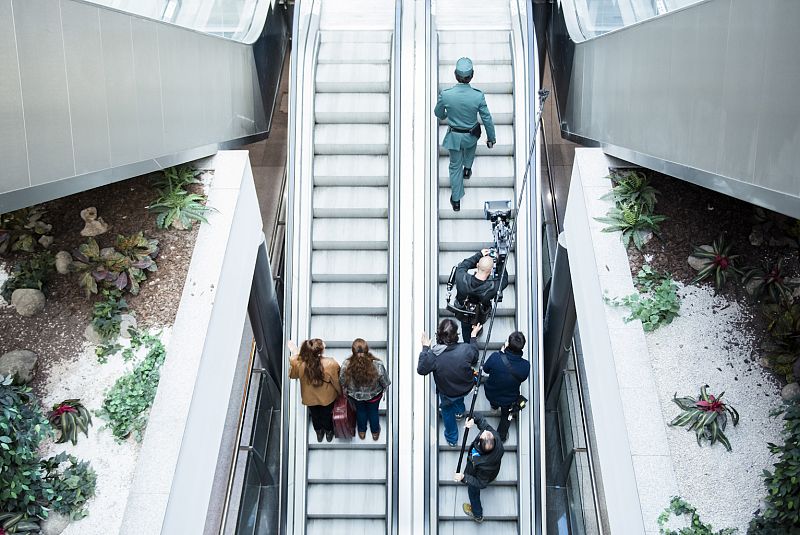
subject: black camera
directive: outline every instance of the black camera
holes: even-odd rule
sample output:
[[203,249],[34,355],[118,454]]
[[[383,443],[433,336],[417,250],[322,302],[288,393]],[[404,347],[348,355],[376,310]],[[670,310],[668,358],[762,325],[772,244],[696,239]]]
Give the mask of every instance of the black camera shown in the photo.
[[513,241],[512,231],[510,221],[513,215],[512,205],[512,201],[507,200],[505,201],[486,201],[484,204],[484,216],[486,220],[491,221],[494,243],[494,247],[490,249],[490,254],[495,260],[495,271],[494,276],[498,276],[511,250]]

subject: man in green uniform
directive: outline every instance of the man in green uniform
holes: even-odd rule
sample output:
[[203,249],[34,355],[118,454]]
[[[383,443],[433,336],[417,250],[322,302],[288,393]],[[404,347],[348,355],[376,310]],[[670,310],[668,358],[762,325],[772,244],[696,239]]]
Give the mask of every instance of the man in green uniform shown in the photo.
[[460,201],[464,194],[463,179],[470,179],[478,138],[470,132],[477,126],[477,118],[479,114],[487,133],[487,147],[491,149],[496,142],[495,131],[491,115],[487,106],[483,92],[469,85],[474,73],[472,61],[465,57],[458,60],[455,70],[455,77],[459,84],[440,92],[434,113],[441,120],[447,119],[449,128],[442,142],[442,146],[449,150],[450,157],[449,170],[451,193],[450,201],[454,211],[460,211]]

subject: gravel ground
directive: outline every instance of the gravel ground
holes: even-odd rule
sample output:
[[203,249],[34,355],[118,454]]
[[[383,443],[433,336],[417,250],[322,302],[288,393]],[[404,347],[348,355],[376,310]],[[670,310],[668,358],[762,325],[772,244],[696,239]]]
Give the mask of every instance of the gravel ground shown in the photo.
[[[80,435],[77,446],[73,446],[70,442],[63,444],[48,443],[43,447],[45,457],[64,451],[90,463],[97,474],[96,496],[86,504],[90,514],[81,520],[70,523],[62,535],[107,535],[119,532],[141,445],[131,438],[119,444],[108,429],[103,429],[105,421],[94,414],[102,405],[105,394],[120,376],[132,368],[137,361],[143,358],[146,348],[139,348],[136,358],[127,363],[123,361],[121,354],[110,356],[106,364],[99,364],[94,354],[94,347],[86,344],[82,352],[69,359],[63,359],[53,365],[48,374],[48,381],[44,389],[47,393],[43,403],[48,411],[54,405],[66,399],[79,398],[92,414],[93,425],[89,430],[89,436]],[[160,337],[166,346],[169,332],[165,329]],[[126,339],[118,339],[120,345],[129,345]]]
[[734,450],[729,453],[720,445],[698,447],[694,432],[688,432],[683,428],[667,428],[667,436],[681,497],[696,507],[702,519],[718,530],[727,527],[736,527],[743,533],[765,494],[761,475],[763,470],[771,468],[773,460],[767,448],[767,442],[780,442],[782,419],[769,417],[769,412],[781,404],[779,385],[757,363],[757,354],[753,337],[742,327],[752,319],[738,303],[717,295],[707,286],[688,286],[680,288],[681,314],[670,324],[645,334],[665,422],[671,421],[681,411],[671,399],[676,392],[678,396],[698,396],[701,385],[709,384],[711,393],[725,392],[724,398],[740,413],[740,424],[735,428],[729,423],[726,433]]

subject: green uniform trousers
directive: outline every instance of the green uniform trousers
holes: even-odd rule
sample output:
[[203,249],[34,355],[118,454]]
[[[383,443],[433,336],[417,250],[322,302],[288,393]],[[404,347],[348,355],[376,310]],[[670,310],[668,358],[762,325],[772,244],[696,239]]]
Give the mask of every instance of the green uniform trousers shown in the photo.
[[449,149],[450,160],[449,163],[449,173],[451,192],[451,199],[454,201],[459,201],[465,196],[463,173],[463,168],[471,168],[474,162],[478,139],[470,134],[463,134],[450,131],[449,135],[453,138],[460,138],[459,143],[460,149]]

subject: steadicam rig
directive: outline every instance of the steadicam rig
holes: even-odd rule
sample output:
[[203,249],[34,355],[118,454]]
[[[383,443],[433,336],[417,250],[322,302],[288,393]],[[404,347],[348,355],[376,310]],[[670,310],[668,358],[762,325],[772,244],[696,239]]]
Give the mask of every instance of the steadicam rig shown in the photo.
[[500,275],[503,271],[503,266],[505,263],[513,245],[513,233],[510,222],[513,216],[512,200],[505,200],[503,201],[486,201],[484,204],[484,216],[486,220],[491,221],[494,245],[494,247],[490,249],[490,253],[495,260],[494,270],[492,274],[493,278]]

